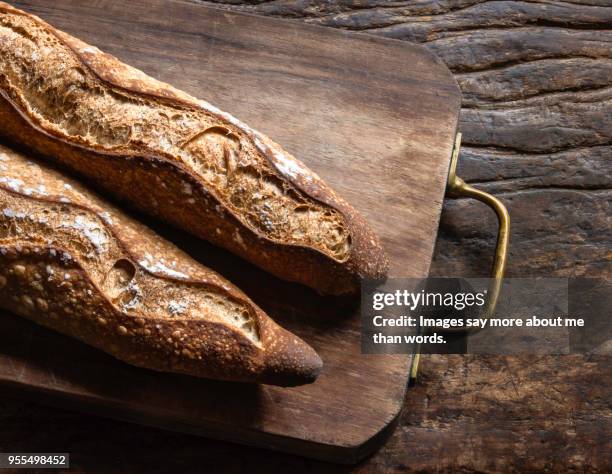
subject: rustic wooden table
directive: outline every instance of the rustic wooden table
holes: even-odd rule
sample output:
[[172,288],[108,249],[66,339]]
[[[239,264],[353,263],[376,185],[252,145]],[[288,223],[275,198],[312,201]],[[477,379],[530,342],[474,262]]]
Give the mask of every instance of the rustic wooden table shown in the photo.
[[[215,4],[228,9],[287,18],[422,43],[440,56],[455,74],[464,94],[460,129],[464,136],[459,174],[473,184],[500,197],[509,208],[513,221],[508,275],[608,276],[612,275],[612,10],[610,0],[534,1],[431,0],[427,1],[343,0],[228,0]],[[612,419],[610,415],[612,376],[609,357],[519,357],[428,356],[423,358],[419,383],[408,392],[400,425],[385,447],[370,459],[351,469],[284,455],[76,414],[27,403],[0,399],[0,452],[70,451],[75,472],[299,472],[514,471],[610,471],[612,464]],[[470,200],[446,201],[432,274],[480,276],[487,274],[494,249],[496,225],[492,212]]]

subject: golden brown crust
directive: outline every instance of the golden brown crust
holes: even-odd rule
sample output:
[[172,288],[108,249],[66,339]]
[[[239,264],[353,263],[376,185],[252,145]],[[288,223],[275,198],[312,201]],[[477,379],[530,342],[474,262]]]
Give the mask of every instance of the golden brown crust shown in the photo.
[[[64,80],[63,86],[73,91],[94,82],[117,100],[131,101],[133,112],[176,116],[181,126],[172,121],[165,129],[160,129],[158,116],[152,135],[161,135],[168,143],[146,142],[131,128],[122,141],[116,135],[124,130],[104,130],[104,135],[92,137],[76,129],[69,133],[66,126],[41,112],[39,116],[30,105],[39,98],[33,92],[28,99],[25,83],[20,86],[0,80],[0,117],[6,125],[0,133],[22,143],[89,178],[102,188],[134,206],[232,251],[280,277],[308,285],[323,293],[338,294],[356,292],[363,278],[381,279],[387,271],[387,261],[378,239],[358,213],[335,193],[315,174],[269,139],[218,109],[160,82],[65,33],[57,31],[39,19],[0,3],[0,16],[4,12],[6,27],[0,33],[19,46],[47,35],[58,40],[47,46],[44,58],[34,44],[23,48],[38,57],[32,62],[22,54],[11,59],[45,79],[44,63],[54,61],[53,56],[62,54],[63,64],[74,62],[74,82]],[[104,102],[91,99],[92,109],[87,111],[88,126],[101,128],[112,112],[100,111],[109,99]],[[26,41],[9,28],[16,14],[28,20],[18,27],[30,36]],[[177,206],[167,203],[181,197],[182,189],[190,189],[189,197],[180,204],[181,212],[176,214]],[[9,58],[0,61],[0,79],[10,74]],[[132,183],[126,183],[126,175],[142,184],[143,193],[134,194]],[[85,101],[94,94],[85,91]],[[167,188],[159,187],[160,178]]]
[[216,273],[200,265],[174,246],[70,179],[0,145],[0,306],[101,349],[128,363],[155,370],[176,372],[217,379],[291,385],[313,382],[320,370],[321,360],[306,343],[277,325],[239,290]]

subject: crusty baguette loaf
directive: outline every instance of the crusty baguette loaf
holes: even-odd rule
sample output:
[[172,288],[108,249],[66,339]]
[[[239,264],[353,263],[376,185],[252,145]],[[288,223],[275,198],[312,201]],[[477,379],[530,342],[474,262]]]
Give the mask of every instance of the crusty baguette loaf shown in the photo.
[[378,239],[360,215],[305,166],[266,137],[209,104],[162,83],[32,16],[0,2],[0,133],[49,157],[85,177],[105,191],[137,208],[235,253],[282,278],[308,285],[322,293],[339,294],[356,292],[363,278],[381,279],[386,273],[387,261]]
[[174,246],[60,173],[28,160],[22,155],[0,145],[0,306],[43,325],[79,339],[131,364],[160,371],[176,372],[217,379],[292,385],[313,382],[321,366],[321,359],[306,343],[277,325],[241,292],[217,274],[194,261]]

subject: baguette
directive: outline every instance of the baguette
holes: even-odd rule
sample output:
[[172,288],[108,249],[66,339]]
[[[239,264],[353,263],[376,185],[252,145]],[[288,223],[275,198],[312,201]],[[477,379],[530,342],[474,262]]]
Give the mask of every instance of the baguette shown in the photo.
[[386,274],[388,263],[378,238],[358,213],[303,164],[265,136],[211,105],[152,78],[137,70],[30,15],[0,2],[0,133],[15,142],[23,144],[85,178],[104,192],[142,211],[227,249],[281,278],[307,285],[324,294],[344,294],[357,292],[363,279],[381,279]]
[[284,385],[294,385],[313,382],[321,367],[321,359],[305,342],[277,325],[238,289],[214,272],[197,263],[173,245],[111,206],[77,183],[0,145],[0,306],[35,322],[76,338],[130,364],[150,369],[218,379]]

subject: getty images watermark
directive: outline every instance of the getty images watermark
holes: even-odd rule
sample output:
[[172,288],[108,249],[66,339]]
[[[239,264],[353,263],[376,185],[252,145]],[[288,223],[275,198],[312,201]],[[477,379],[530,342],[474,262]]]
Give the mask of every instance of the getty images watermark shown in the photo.
[[485,312],[492,280],[484,279],[433,278],[429,279],[390,279],[382,284],[366,283],[362,290],[361,310],[362,314],[362,353],[411,353],[418,349],[422,353],[546,354],[593,353],[610,354],[612,346],[612,321],[609,314],[612,303],[612,281],[604,279],[521,278],[504,280],[495,313],[487,317]]

